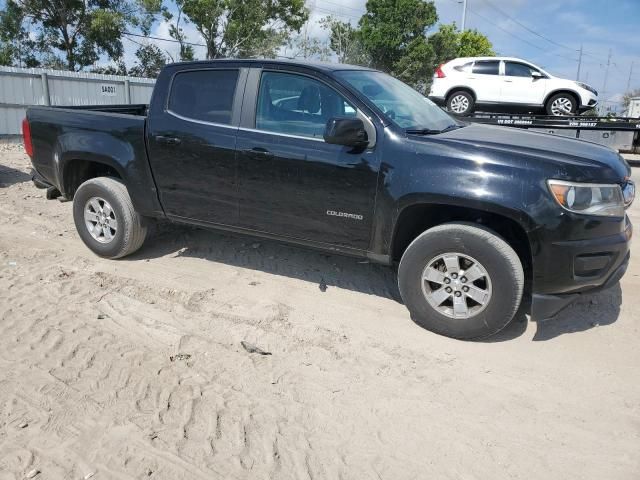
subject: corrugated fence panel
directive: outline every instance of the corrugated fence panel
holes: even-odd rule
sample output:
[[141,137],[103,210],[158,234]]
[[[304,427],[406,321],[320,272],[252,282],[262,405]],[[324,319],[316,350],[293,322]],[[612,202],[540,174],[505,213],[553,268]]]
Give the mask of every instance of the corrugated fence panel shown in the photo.
[[45,103],[42,80],[40,75],[28,75],[4,74],[0,71],[0,104],[41,105]]
[[20,134],[22,120],[25,114],[26,106],[47,104],[59,106],[101,105],[135,103],[148,103],[155,83],[154,79],[96,74],[91,73],[62,71],[46,69],[26,69],[11,67],[0,67],[0,135],[13,135]]
[[51,101],[51,105],[95,105],[122,104],[126,103],[124,88],[124,82],[74,78],[54,77],[49,77],[49,88]]
[[4,135],[21,135],[21,124],[26,112],[26,107],[7,107],[0,104],[0,131]]
[[130,83],[131,103],[136,104],[149,104],[153,90],[153,84],[146,84]]

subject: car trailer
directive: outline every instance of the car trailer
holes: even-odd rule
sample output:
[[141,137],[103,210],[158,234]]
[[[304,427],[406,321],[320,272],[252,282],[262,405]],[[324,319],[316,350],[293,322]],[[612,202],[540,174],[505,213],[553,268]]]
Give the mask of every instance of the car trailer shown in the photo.
[[599,117],[573,116],[569,117],[504,114],[493,114],[478,113],[465,117],[457,117],[463,121],[520,128],[585,140],[604,145],[623,153],[640,153],[640,118]]

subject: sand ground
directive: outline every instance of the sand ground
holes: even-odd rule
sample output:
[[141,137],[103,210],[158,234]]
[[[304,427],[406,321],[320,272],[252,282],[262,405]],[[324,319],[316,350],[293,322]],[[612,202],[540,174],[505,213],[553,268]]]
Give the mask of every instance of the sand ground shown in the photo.
[[[251,238],[161,224],[138,254],[116,262],[99,259],[84,247],[74,229],[70,204],[47,200],[30,182],[27,156],[9,151],[0,154],[0,478],[101,479],[469,479],[640,479],[640,251],[636,241],[630,270],[619,286],[581,300],[554,320],[535,324],[522,315],[501,335],[486,342],[462,342],[439,337],[416,326],[399,300],[393,272],[382,267]],[[248,353],[239,343],[244,340],[272,353],[269,357]],[[640,226],[640,201],[629,214]]]

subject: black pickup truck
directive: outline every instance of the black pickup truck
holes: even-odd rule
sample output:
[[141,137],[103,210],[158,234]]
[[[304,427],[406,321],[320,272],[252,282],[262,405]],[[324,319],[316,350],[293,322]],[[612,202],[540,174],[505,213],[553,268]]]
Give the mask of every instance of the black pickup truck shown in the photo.
[[73,213],[79,236],[95,254],[118,259],[142,247],[149,217],[267,237],[398,266],[399,291],[414,320],[427,329],[452,337],[470,339],[493,335],[512,320],[524,297],[534,319],[549,318],[581,294],[615,284],[627,269],[632,228],[625,211],[636,195],[628,164],[614,151],[592,143],[514,129],[461,123],[401,82],[381,72],[353,66],[267,60],[220,60],[167,65],[159,77],[149,105],[72,108],[30,107],[23,125],[25,146],[34,166],[34,183],[49,190],[47,196],[73,199]]

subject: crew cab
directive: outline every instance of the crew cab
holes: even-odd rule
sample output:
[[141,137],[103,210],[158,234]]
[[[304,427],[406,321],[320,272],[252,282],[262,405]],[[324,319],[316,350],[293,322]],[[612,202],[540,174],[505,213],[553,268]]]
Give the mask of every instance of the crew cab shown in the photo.
[[598,99],[598,91],[585,83],[557,77],[537,66],[522,59],[510,57],[465,57],[451,60],[439,66],[435,72],[429,96],[434,102],[446,106],[449,111],[460,116],[466,116],[477,110],[506,112],[543,113],[555,116],[575,115],[596,107]]
[[47,196],[73,200],[73,215],[80,239],[99,256],[115,259],[134,253],[144,244],[149,217],[265,237],[398,267],[399,291],[414,320],[425,328],[456,338],[480,338],[496,333],[512,320],[524,297],[534,319],[548,318],[580,295],[615,284],[627,268],[632,227],[624,211],[632,203],[635,191],[628,164],[613,150],[583,141],[507,128],[461,123],[405,84],[384,73],[355,66],[269,60],[218,60],[167,65],[159,76],[149,105],[71,108],[30,107],[23,125],[25,146],[33,164],[35,184],[47,188]]

